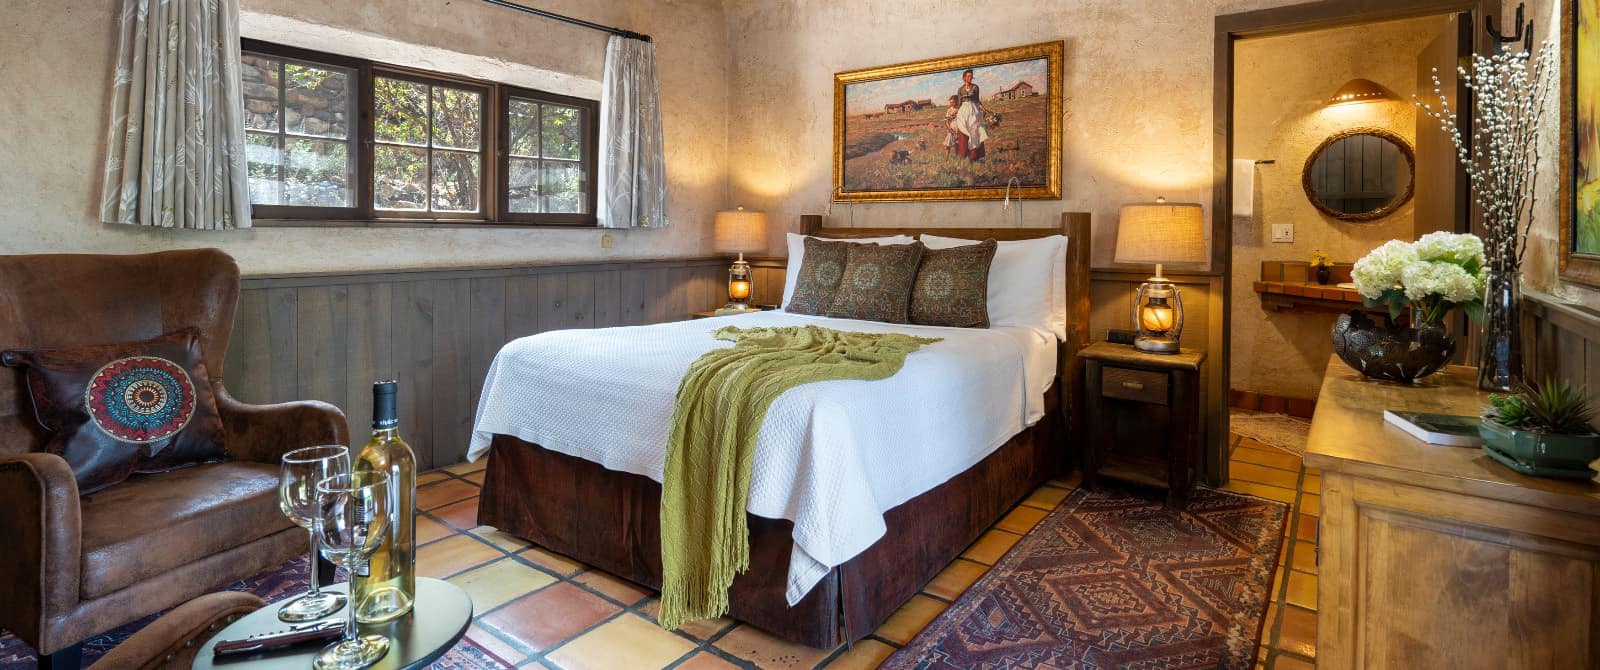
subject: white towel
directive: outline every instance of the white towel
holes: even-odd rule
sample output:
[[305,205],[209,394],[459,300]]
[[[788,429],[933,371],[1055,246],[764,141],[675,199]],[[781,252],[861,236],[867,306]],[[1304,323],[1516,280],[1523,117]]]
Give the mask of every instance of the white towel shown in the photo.
[[1237,158],[1232,160],[1233,180],[1232,191],[1233,215],[1237,217],[1253,217],[1253,203],[1255,191],[1255,183],[1256,161],[1252,159],[1241,159]]

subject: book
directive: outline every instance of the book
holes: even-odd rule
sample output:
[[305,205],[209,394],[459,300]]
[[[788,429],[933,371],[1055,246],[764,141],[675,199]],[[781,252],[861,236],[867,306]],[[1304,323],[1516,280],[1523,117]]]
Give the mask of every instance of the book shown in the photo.
[[1467,447],[1481,446],[1483,442],[1479,432],[1481,421],[1479,417],[1386,410],[1384,414],[1386,422],[1396,426],[1420,440],[1433,444]]

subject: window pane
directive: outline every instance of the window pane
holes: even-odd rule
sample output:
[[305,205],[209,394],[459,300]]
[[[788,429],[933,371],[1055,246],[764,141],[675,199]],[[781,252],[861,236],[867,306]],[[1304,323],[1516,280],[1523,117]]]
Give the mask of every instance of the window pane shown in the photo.
[[553,213],[581,213],[584,206],[581,187],[583,172],[578,164],[561,162],[546,161],[543,165],[543,187],[545,211]]
[[428,85],[381,77],[374,77],[373,82],[374,94],[375,136],[378,141],[423,146],[427,144],[428,136],[427,119]]
[[349,136],[348,123],[350,116],[350,83],[353,79],[349,71],[324,68],[296,63],[286,63],[284,67],[285,86],[284,91],[285,108],[282,114],[288,133],[343,139]]
[[241,76],[245,113],[245,125],[247,129],[267,130],[274,131],[278,130],[279,109],[279,91],[280,61],[256,55],[244,54],[242,58]]
[[246,155],[250,200],[253,204],[276,205],[282,203],[282,184],[280,177],[282,158],[278,143],[280,138],[275,134],[246,132]]
[[478,154],[436,150],[433,154],[433,173],[432,177],[433,197],[433,210],[443,212],[478,212],[480,176]]
[[285,204],[294,206],[349,207],[352,201],[347,143],[340,141],[289,138],[284,176]]
[[545,105],[543,109],[542,126],[542,148],[544,157],[577,160],[581,158],[582,138],[582,123],[579,109],[574,108]]
[[424,210],[427,206],[427,150],[423,149],[377,144],[374,148],[374,206],[379,209],[398,210]]
[[435,86],[433,90],[433,146],[456,149],[475,150],[479,148],[481,133],[481,95],[475,92]]
[[515,213],[540,213],[537,183],[539,168],[537,160],[512,158],[508,160],[509,165],[508,176],[508,211]]
[[509,104],[508,120],[510,153],[515,156],[537,157],[539,153],[537,130],[539,114],[539,104],[531,101],[513,98]]

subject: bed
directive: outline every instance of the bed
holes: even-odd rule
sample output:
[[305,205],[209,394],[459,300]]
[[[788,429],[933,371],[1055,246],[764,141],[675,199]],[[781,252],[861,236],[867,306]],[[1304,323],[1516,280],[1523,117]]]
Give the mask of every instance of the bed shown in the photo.
[[[1063,285],[1067,316],[1064,340],[1017,328],[965,329],[901,326],[768,313],[626,328],[550,333],[509,343],[496,358],[485,385],[471,456],[488,458],[478,521],[653,589],[660,585],[659,530],[660,454],[618,445],[661,424],[659,402],[645,410],[624,402],[631,395],[670,398],[671,390],[646,365],[686,365],[707,333],[722,325],[815,325],[860,330],[896,330],[945,339],[918,352],[897,376],[875,382],[831,381],[794,388],[774,403],[766,422],[810,432],[803,449],[771,446],[764,425],[750,497],[750,567],[730,588],[730,616],[795,642],[825,649],[865,637],[1031,490],[1076,462],[1082,370],[1076,353],[1089,342],[1089,216],[1066,212],[1059,228],[929,229],[931,234],[974,239],[1021,240],[1065,233],[1068,239]],[[905,397],[971,420],[931,427],[905,426],[886,438],[883,425],[856,425],[857,434],[877,433],[843,448],[827,429],[869,409],[869,416],[905,413],[937,421],[924,410],[893,404]],[[921,229],[822,228],[820,216],[802,217],[802,233],[830,239],[916,235]],[[1024,384],[997,382],[995,370],[1017,370]],[[517,421],[518,411],[562,420]],[[584,378],[588,367],[603,366],[607,378]],[[562,400],[586,389],[583,403]]]

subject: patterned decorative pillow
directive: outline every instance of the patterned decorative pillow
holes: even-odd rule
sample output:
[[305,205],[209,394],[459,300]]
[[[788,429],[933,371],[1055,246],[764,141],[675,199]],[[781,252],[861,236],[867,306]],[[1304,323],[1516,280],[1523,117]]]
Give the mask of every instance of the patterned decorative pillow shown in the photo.
[[843,274],[849,248],[856,245],[846,241],[830,241],[809,237],[804,240],[805,249],[793,294],[785,309],[792,313],[823,315],[833,299]]
[[912,287],[924,248],[920,241],[904,245],[850,245],[843,274],[833,300],[825,312],[825,316],[906,324]]
[[204,462],[220,461],[229,457],[223,443],[223,427],[201,351],[198,329],[188,328],[146,341],[55,349],[13,350],[0,353],[0,364],[24,368],[37,422],[53,435],[44,450],[62,456],[72,469],[82,495],[119,483],[134,473],[161,472]]
[[945,249],[927,249],[923,252],[912,290],[908,315],[911,324],[972,328],[985,328],[989,326],[987,303],[989,270],[998,247],[996,240],[990,239],[981,243]]

